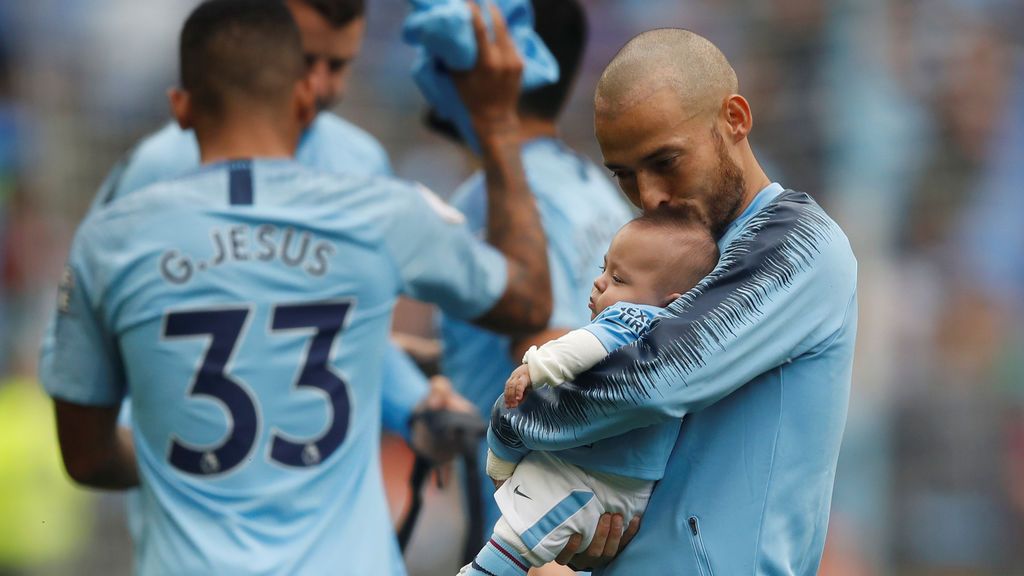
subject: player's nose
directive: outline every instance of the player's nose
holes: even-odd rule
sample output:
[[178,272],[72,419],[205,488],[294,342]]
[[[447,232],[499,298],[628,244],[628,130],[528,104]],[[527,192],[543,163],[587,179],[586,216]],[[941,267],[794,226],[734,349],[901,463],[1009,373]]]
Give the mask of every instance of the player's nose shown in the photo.
[[637,182],[637,188],[640,208],[645,211],[654,210],[662,206],[666,206],[670,203],[671,197],[667,189],[652,179],[642,177],[638,175]]
[[307,73],[315,93],[319,97],[330,90],[330,76],[326,64],[318,59],[309,66]]

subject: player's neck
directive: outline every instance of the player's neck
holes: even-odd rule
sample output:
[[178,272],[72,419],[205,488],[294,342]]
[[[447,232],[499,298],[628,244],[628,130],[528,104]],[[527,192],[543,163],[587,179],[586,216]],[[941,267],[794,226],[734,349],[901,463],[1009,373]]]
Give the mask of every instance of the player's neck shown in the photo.
[[200,146],[201,164],[207,164],[227,160],[245,158],[289,158],[294,156],[299,137],[299,130],[284,130],[273,122],[267,122],[251,117],[239,119],[223,118],[214,126],[204,127],[197,125],[196,131]]
[[762,190],[773,182],[766,174],[756,159],[752,152],[748,148],[743,158],[741,169],[744,175],[745,188],[743,200],[735,215],[738,216],[744,212]]
[[524,141],[532,140],[538,138],[558,138],[558,133],[557,126],[554,121],[530,116],[520,116],[520,132]]

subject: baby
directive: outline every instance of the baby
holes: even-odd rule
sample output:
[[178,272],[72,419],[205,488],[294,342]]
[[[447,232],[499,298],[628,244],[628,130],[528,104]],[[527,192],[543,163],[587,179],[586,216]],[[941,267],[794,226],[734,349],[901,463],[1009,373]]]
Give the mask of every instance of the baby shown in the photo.
[[[691,211],[666,210],[645,214],[624,225],[612,240],[601,275],[595,279],[590,299],[591,323],[546,344],[528,349],[522,364],[507,381],[504,396],[506,407],[516,407],[532,387],[561,385],[594,366],[613,351],[640,338],[668,304],[693,287],[716,267],[719,255],[715,240],[703,222]],[[590,544],[601,513],[621,513],[626,520],[644,511],[655,480],[589,470],[561,460],[556,453],[532,452],[517,464],[502,460],[488,451],[488,474],[497,481],[505,481],[495,496],[502,513],[490,540],[473,562],[462,569],[458,575],[524,576],[531,566],[540,566],[554,559],[575,532],[583,535],[581,550]],[[656,448],[663,469],[671,448],[670,441]],[[679,424],[674,424],[675,433],[668,431],[674,440]],[[521,487],[529,485],[529,494]],[[609,455],[620,459],[621,453]]]

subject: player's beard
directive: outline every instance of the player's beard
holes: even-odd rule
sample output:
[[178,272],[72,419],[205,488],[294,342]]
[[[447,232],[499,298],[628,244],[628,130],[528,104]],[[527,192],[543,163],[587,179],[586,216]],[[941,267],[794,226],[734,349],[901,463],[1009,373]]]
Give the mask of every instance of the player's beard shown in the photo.
[[716,129],[712,130],[719,162],[714,174],[711,193],[708,200],[707,215],[711,231],[716,239],[720,238],[730,223],[738,216],[744,195],[745,187],[745,181],[742,171],[729,156],[722,137]]

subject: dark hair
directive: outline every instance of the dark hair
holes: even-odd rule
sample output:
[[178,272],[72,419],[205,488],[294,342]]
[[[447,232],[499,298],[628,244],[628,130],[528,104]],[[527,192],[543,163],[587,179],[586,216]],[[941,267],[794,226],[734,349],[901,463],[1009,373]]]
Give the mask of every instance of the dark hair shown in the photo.
[[289,97],[295,84],[306,74],[299,32],[291,14],[281,2],[265,0],[210,0],[198,6],[187,19],[180,36],[180,63],[182,87],[190,93],[198,111],[205,114],[219,114],[228,103],[243,99],[248,103],[273,103]]
[[689,205],[662,207],[645,212],[628,223],[627,226],[637,225],[677,233],[681,236],[672,236],[672,241],[678,241],[683,236],[686,250],[680,254],[678,265],[667,271],[673,285],[683,287],[687,290],[713,271],[717,265],[720,255],[717,244],[706,219],[698,209]]
[[556,59],[560,69],[559,80],[555,83],[524,93],[519,100],[519,109],[524,114],[550,120],[556,120],[567,102],[583,57],[587,41],[588,29],[585,12],[577,0],[532,0],[535,22],[534,28]]
[[298,0],[311,7],[334,27],[339,28],[347,25],[353,21],[364,16],[365,12],[365,4],[364,0]]

